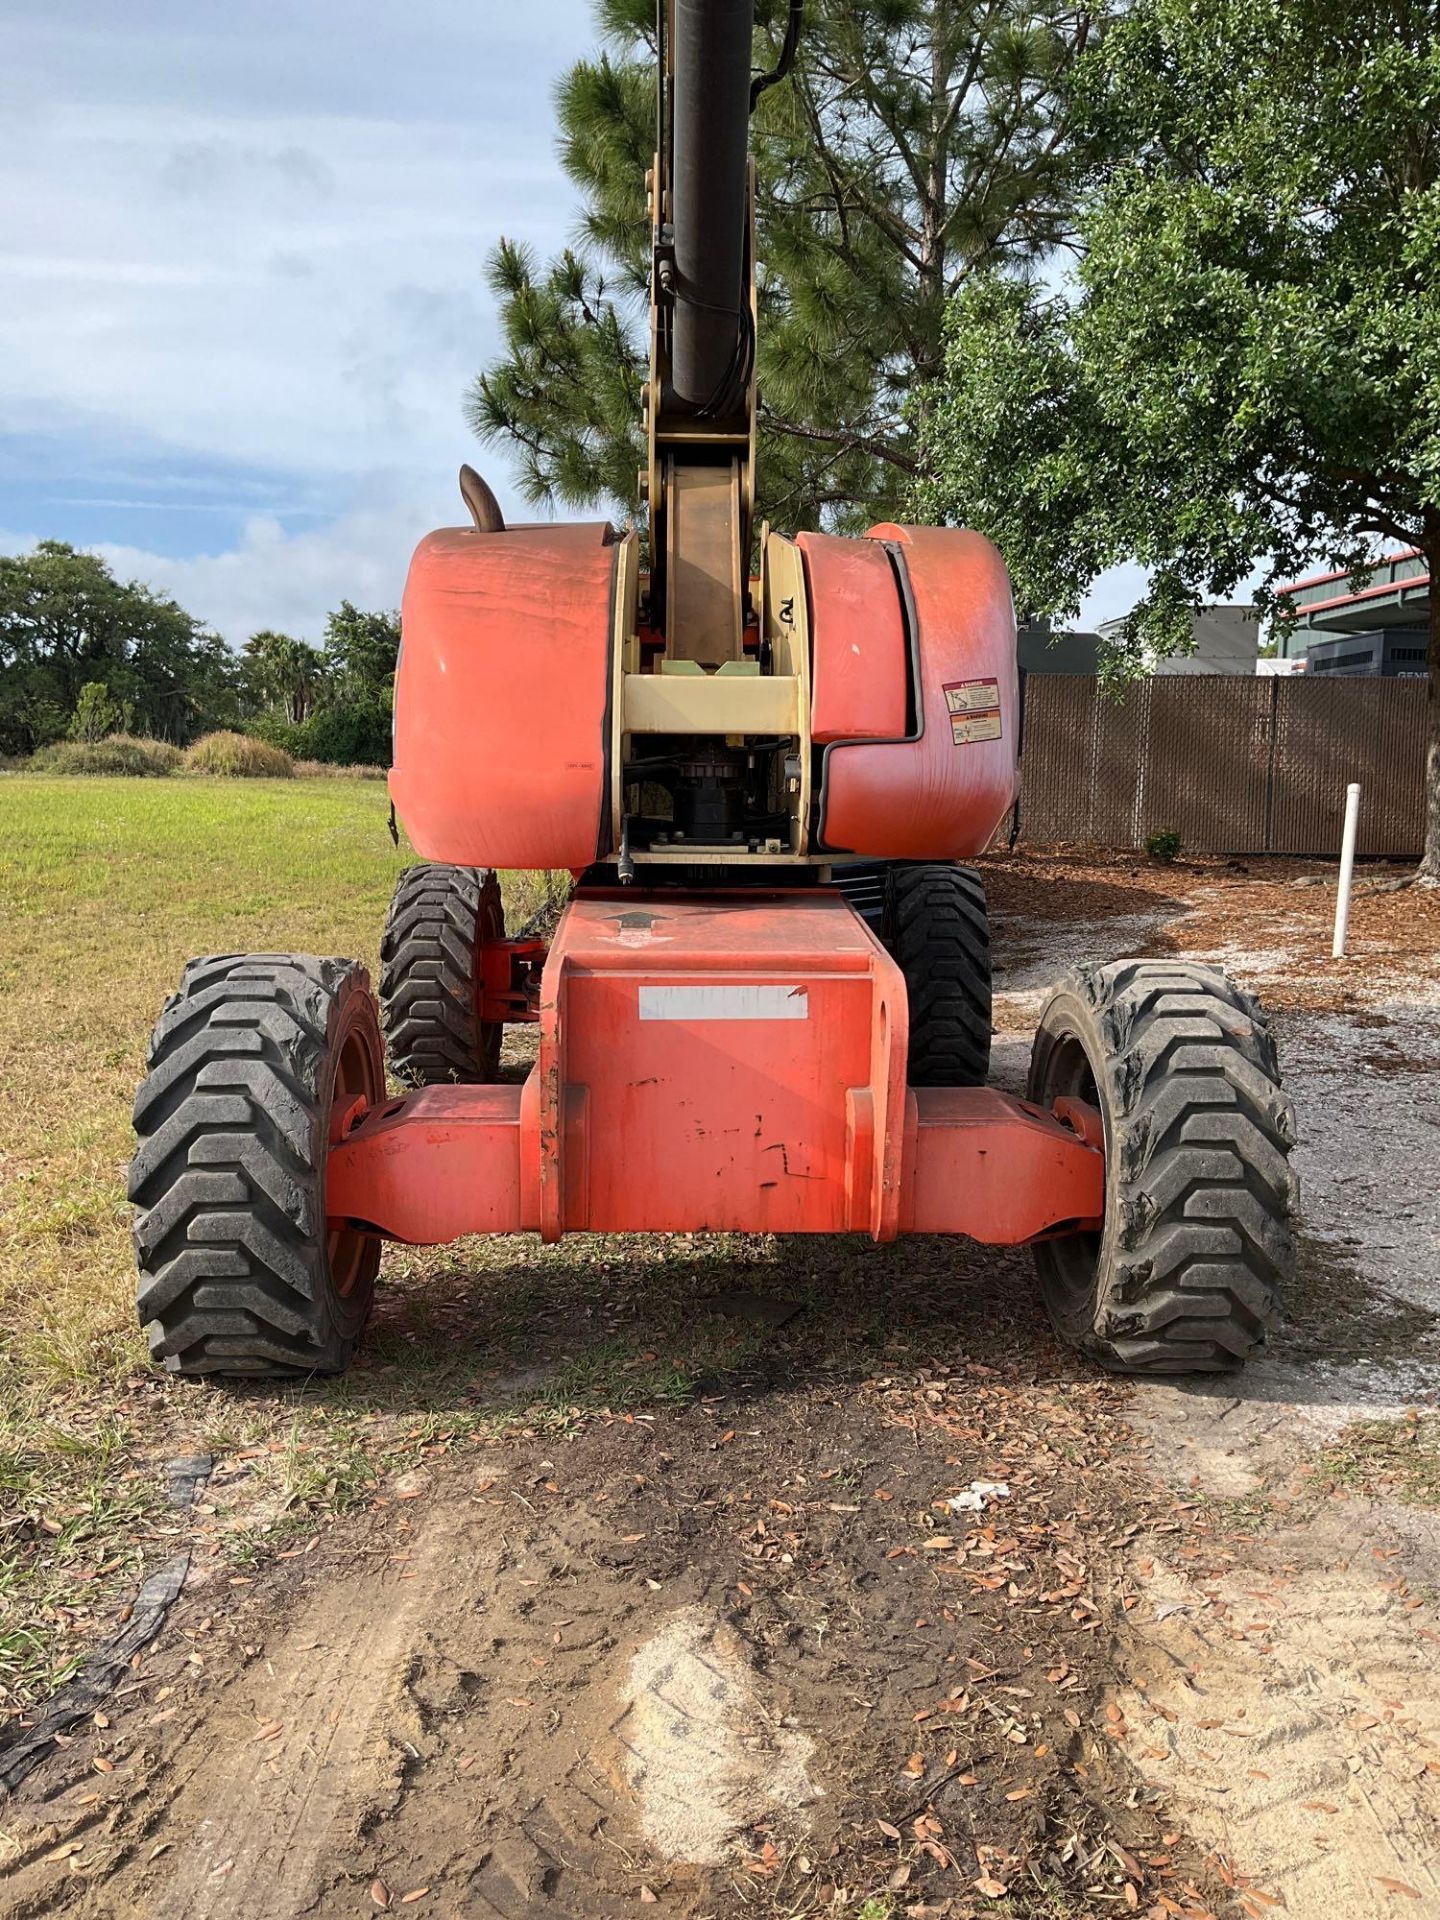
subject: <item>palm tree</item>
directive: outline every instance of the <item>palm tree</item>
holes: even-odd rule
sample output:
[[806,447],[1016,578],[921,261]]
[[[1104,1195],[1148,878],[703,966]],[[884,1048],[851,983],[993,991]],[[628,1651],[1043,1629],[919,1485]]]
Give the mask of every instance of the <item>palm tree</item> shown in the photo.
[[307,642],[267,629],[251,636],[242,651],[247,681],[262,703],[281,712],[284,718],[295,725],[303,722],[314,710],[325,681],[325,665],[321,652]]

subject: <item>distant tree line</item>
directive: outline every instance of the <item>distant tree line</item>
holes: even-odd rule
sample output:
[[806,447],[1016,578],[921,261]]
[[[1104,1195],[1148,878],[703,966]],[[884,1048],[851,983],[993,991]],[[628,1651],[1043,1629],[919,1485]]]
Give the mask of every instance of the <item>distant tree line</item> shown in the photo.
[[362,611],[347,600],[327,617],[323,644],[317,648],[302,640],[268,630],[252,635],[239,656],[239,678],[248,709],[245,718],[249,730],[298,757],[344,764],[388,765],[390,759],[393,687],[400,637],[398,614]]
[[363,611],[346,601],[328,617],[321,646],[273,630],[255,633],[239,653],[171,598],[138,583],[118,581],[104,560],[59,541],[43,541],[30,554],[0,558],[0,754],[24,756],[65,737],[93,741],[120,730],[184,746],[203,733],[224,727],[252,732],[300,757],[345,764],[388,764],[393,680],[399,642],[398,615]]

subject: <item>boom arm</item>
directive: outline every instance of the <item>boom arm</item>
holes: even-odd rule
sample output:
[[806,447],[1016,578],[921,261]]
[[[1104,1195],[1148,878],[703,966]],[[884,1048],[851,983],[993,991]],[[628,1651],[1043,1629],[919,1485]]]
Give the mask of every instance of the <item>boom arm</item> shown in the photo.
[[651,184],[654,248],[651,375],[647,404],[649,451],[647,481],[652,533],[652,608],[666,636],[668,657],[714,668],[741,657],[748,613],[755,421],[753,187],[748,152],[754,0],[661,0],[663,57],[660,80],[659,147]]
[[748,220],[748,138],[753,0],[674,0],[670,80],[672,127],[670,166],[674,258],[670,378],[674,405],[703,419],[731,417],[742,402],[749,355],[746,325],[749,289],[745,239]]

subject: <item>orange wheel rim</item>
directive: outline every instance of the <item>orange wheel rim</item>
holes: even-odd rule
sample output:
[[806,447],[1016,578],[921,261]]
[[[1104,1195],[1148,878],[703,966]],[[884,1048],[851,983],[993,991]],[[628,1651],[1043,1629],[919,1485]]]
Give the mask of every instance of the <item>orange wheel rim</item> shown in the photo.
[[[369,1054],[357,1029],[348,1034],[342,1043],[332,1087],[328,1119],[329,1145],[334,1145],[345,1122],[359,1099],[372,1104],[376,1094]],[[360,1281],[370,1236],[353,1228],[330,1229],[327,1235],[327,1256],[335,1292],[342,1298],[348,1297]]]

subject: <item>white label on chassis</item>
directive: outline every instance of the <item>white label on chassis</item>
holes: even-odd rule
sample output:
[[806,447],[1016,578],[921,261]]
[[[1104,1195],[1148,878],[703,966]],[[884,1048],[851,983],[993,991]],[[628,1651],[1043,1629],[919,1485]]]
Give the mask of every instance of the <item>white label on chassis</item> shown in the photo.
[[808,989],[781,985],[687,985],[683,986],[642,986],[639,990],[639,1016],[642,1021],[771,1020],[808,1020]]

